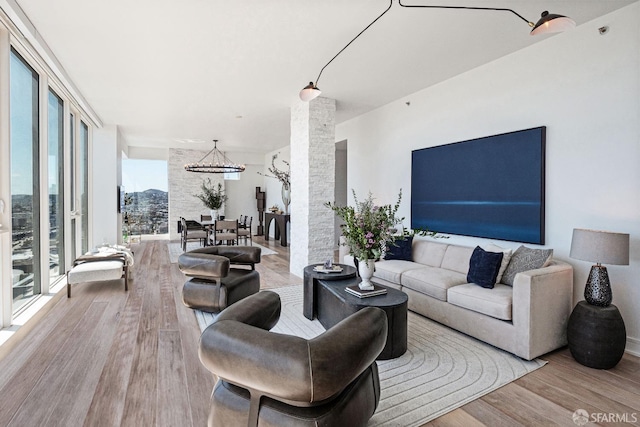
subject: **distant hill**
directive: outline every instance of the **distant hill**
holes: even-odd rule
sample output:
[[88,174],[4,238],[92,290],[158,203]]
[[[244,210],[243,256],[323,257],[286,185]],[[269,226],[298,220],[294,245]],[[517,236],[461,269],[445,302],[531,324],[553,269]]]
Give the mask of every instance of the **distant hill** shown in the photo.
[[168,192],[156,189],[148,189],[144,191],[126,193],[130,197],[131,203],[125,206],[123,211],[127,216],[128,224],[132,227],[129,231],[142,234],[168,233]]
[[165,195],[169,194],[165,191],[160,190],[156,189],[148,189],[140,193],[143,193],[147,195]]
[[131,197],[132,204],[146,204],[151,203],[155,204],[159,203],[168,204],[168,192],[156,189],[148,189],[141,192],[131,192],[126,194]]
[[141,192],[130,192],[126,193],[133,198],[137,197],[141,198],[160,197],[166,197],[168,196],[168,192],[156,189],[148,189]]

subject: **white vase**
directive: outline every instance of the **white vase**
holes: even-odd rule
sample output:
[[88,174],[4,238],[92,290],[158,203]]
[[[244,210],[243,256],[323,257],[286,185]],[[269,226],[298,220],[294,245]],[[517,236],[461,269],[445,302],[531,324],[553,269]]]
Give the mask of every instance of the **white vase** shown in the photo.
[[289,186],[283,183],[281,191],[282,200],[283,202],[285,215],[289,213],[289,206],[291,201],[290,188]]
[[371,259],[366,260],[359,260],[358,267],[358,271],[361,278],[362,279],[358,287],[362,290],[374,290],[374,285],[370,280],[373,276],[374,271],[375,267],[375,260]]
[[211,220],[215,221],[217,218],[218,214],[218,210],[212,209],[211,211],[210,209]]

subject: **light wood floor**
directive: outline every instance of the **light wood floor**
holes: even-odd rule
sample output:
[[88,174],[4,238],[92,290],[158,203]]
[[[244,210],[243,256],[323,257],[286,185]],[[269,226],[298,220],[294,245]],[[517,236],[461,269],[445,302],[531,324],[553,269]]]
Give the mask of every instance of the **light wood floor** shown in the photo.
[[[184,277],[175,264],[170,264],[166,241],[149,241],[134,246],[136,262],[127,293],[120,282],[74,285],[71,299],[61,297],[33,329],[10,344],[12,348],[0,362],[0,426],[206,426],[209,398],[214,382],[213,376],[201,366],[197,354],[199,331],[193,312],[182,304],[180,294]],[[614,369],[604,371],[587,368],[574,361],[566,348],[542,357],[550,364],[528,375],[429,423],[434,426],[508,426],[575,425],[571,415],[578,409],[608,417],[617,416],[640,425],[640,359],[626,355]],[[256,239],[257,243],[272,247],[279,255],[265,256],[257,267],[264,289],[302,283],[301,278],[288,273],[288,250],[272,240],[268,242]]]

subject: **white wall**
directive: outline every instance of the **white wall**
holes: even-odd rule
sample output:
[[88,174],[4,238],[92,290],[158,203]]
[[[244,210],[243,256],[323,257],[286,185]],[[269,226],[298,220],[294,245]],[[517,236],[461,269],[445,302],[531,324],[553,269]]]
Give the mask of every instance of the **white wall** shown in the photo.
[[[171,240],[181,239],[177,229],[177,223],[180,217],[190,220],[200,220],[200,215],[210,215],[210,210],[194,195],[201,192],[202,182],[210,179],[213,185],[224,183],[222,174],[195,173],[185,171],[184,164],[198,162],[207,154],[208,150],[205,151],[173,148],[169,150],[170,155],[167,163],[169,192],[168,196],[169,202],[169,231]],[[218,215],[226,215],[224,204]]]
[[112,125],[93,130],[91,169],[92,175],[90,196],[93,200],[91,205],[92,227],[91,232],[92,238],[90,245],[95,246],[104,243],[114,244],[118,242],[119,234],[117,208],[117,187],[120,181],[120,162],[121,156],[118,144],[119,132],[116,126]]
[[[284,205],[282,199],[282,184],[278,179],[271,177],[273,176],[268,170],[272,165],[272,158],[275,154],[279,155],[275,161],[275,166],[280,170],[285,170],[289,167],[282,161],[290,162],[290,146],[286,146],[268,153],[264,155],[264,164],[261,172],[264,174],[270,176],[263,176],[262,185],[262,190],[266,192],[266,206],[267,212],[270,207],[276,205],[282,210],[284,210]],[[275,221],[272,221],[269,234],[273,238],[275,231]],[[295,196],[292,191],[291,196],[292,201]],[[288,224],[288,230],[290,230],[290,224]],[[290,236],[289,231],[287,236]]]
[[246,168],[244,172],[240,174],[240,180],[225,180],[225,188],[228,199],[226,206],[226,215],[228,219],[235,219],[242,215],[253,217],[252,228],[252,234],[255,234],[258,223],[258,214],[256,196],[256,187],[261,187],[263,184],[263,177],[258,174],[258,171],[262,172],[263,165],[246,164]]
[[[341,141],[336,143],[335,172],[335,184],[334,195],[335,203],[340,206],[344,206],[348,204],[347,170],[348,154],[347,141]],[[341,226],[344,222],[340,217],[336,215],[334,225],[334,241],[337,248],[339,244],[339,238],[342,233],[341,230]]]
[[[173,149],[169,149],[168,164],[169,199],[169,221],[170,239],[175,240],[181,238],[177,232],[177,221],[181,215],[187,219],[200,220],[200,215],[209,214],[210,210],[204,206],[200,200],[193,196],[201,191],[200,187],[203,180],[210,178],[213,183],[223,183],[228,200],[219,213],[231,219],[237,218],[241,215],[254,216],[253,229],[257,227],[257,206],[255,196],[255,187],[263,185],[262,177],[257,172],[262,170],[262,164],[263,156],[254,153],[240,152],[223,153],[234,162],[246,164],[246,170],[240,174],[241,179],[237,181],[228,180],[224,181],[222,174],[193,173],[184,171],[184,164],[199,161],[210,150]],[[146,151],[149,156],[152,152]]]
[[[640,26],[636,23],[640,12],[640,4],[636,3],[583,25],[572,31],[554,36],[523,50],[424,90],[398,100],[370,113],[339,125],[336,131],[336,141],[348,139],[348,186],[363,196],[370,189],[381,203],[393,203],[400,187],[405,193],[401,210],[409,225],[410,199],[411,150],[544,125],[547,129],[546,198],[546,247],[553,248],[556,257],[574,265],[574,301],[581,300],[591,263],[569,259],[572,228],[588,228],[629,233],[631,238],[630,266],[607,266],[612,283],[614,299],[625,321],[628,335],[627,350],[640,355],[640,164]],[[449,242],[474,245],[481,239],[452,236]],[[606,35],[599,35],[598,28],[604,25],[611,27]],[[516,248],[519,243],[499,242],[502,246]]]
[[[281,194],[282,185],[278,179],[270,177],[263,177],[263,191],[266,191],[266,205],[267,209],[275,205],[276,205],[282,210],[284,210],[284,206]],[[268,170],[272,165],[272,158],[276,153],[278,156],[275,162],[275,166],[280,170],[287,170],[288,167],[282,161],[290,162],[290,146],[286,146],[268,153],[264,155],[264,163],[262,173],[266,175],[273,176]],[[291,198],[295,197],[292,193]]]

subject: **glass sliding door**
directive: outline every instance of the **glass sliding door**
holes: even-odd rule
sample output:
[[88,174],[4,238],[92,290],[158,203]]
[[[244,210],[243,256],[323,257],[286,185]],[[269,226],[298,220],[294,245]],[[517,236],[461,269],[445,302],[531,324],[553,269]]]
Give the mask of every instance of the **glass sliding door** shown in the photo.
[[64,107],[62,99],[50,88],[48,96],[48,167],[49,239],[50,243],[49,252],[50,281],[54,283],[64,272],[65,261],[64,256],[64,163]]
[[79,189],[81,217],[81,247],[82,253],[86,253],[89,249],[89,203],[88,190],[89,186],[88,171],[89,132],[88,125],[81,121],[80,131],[79,152]]
[[39,76],[13,48],[10,57],[10,128],[11,162],[11,198],[12,230],[13,308],[14,312],[22,307],[34,296],[40,294],[41,288],[40,256],[39,179],[39,105],[38,98]]

